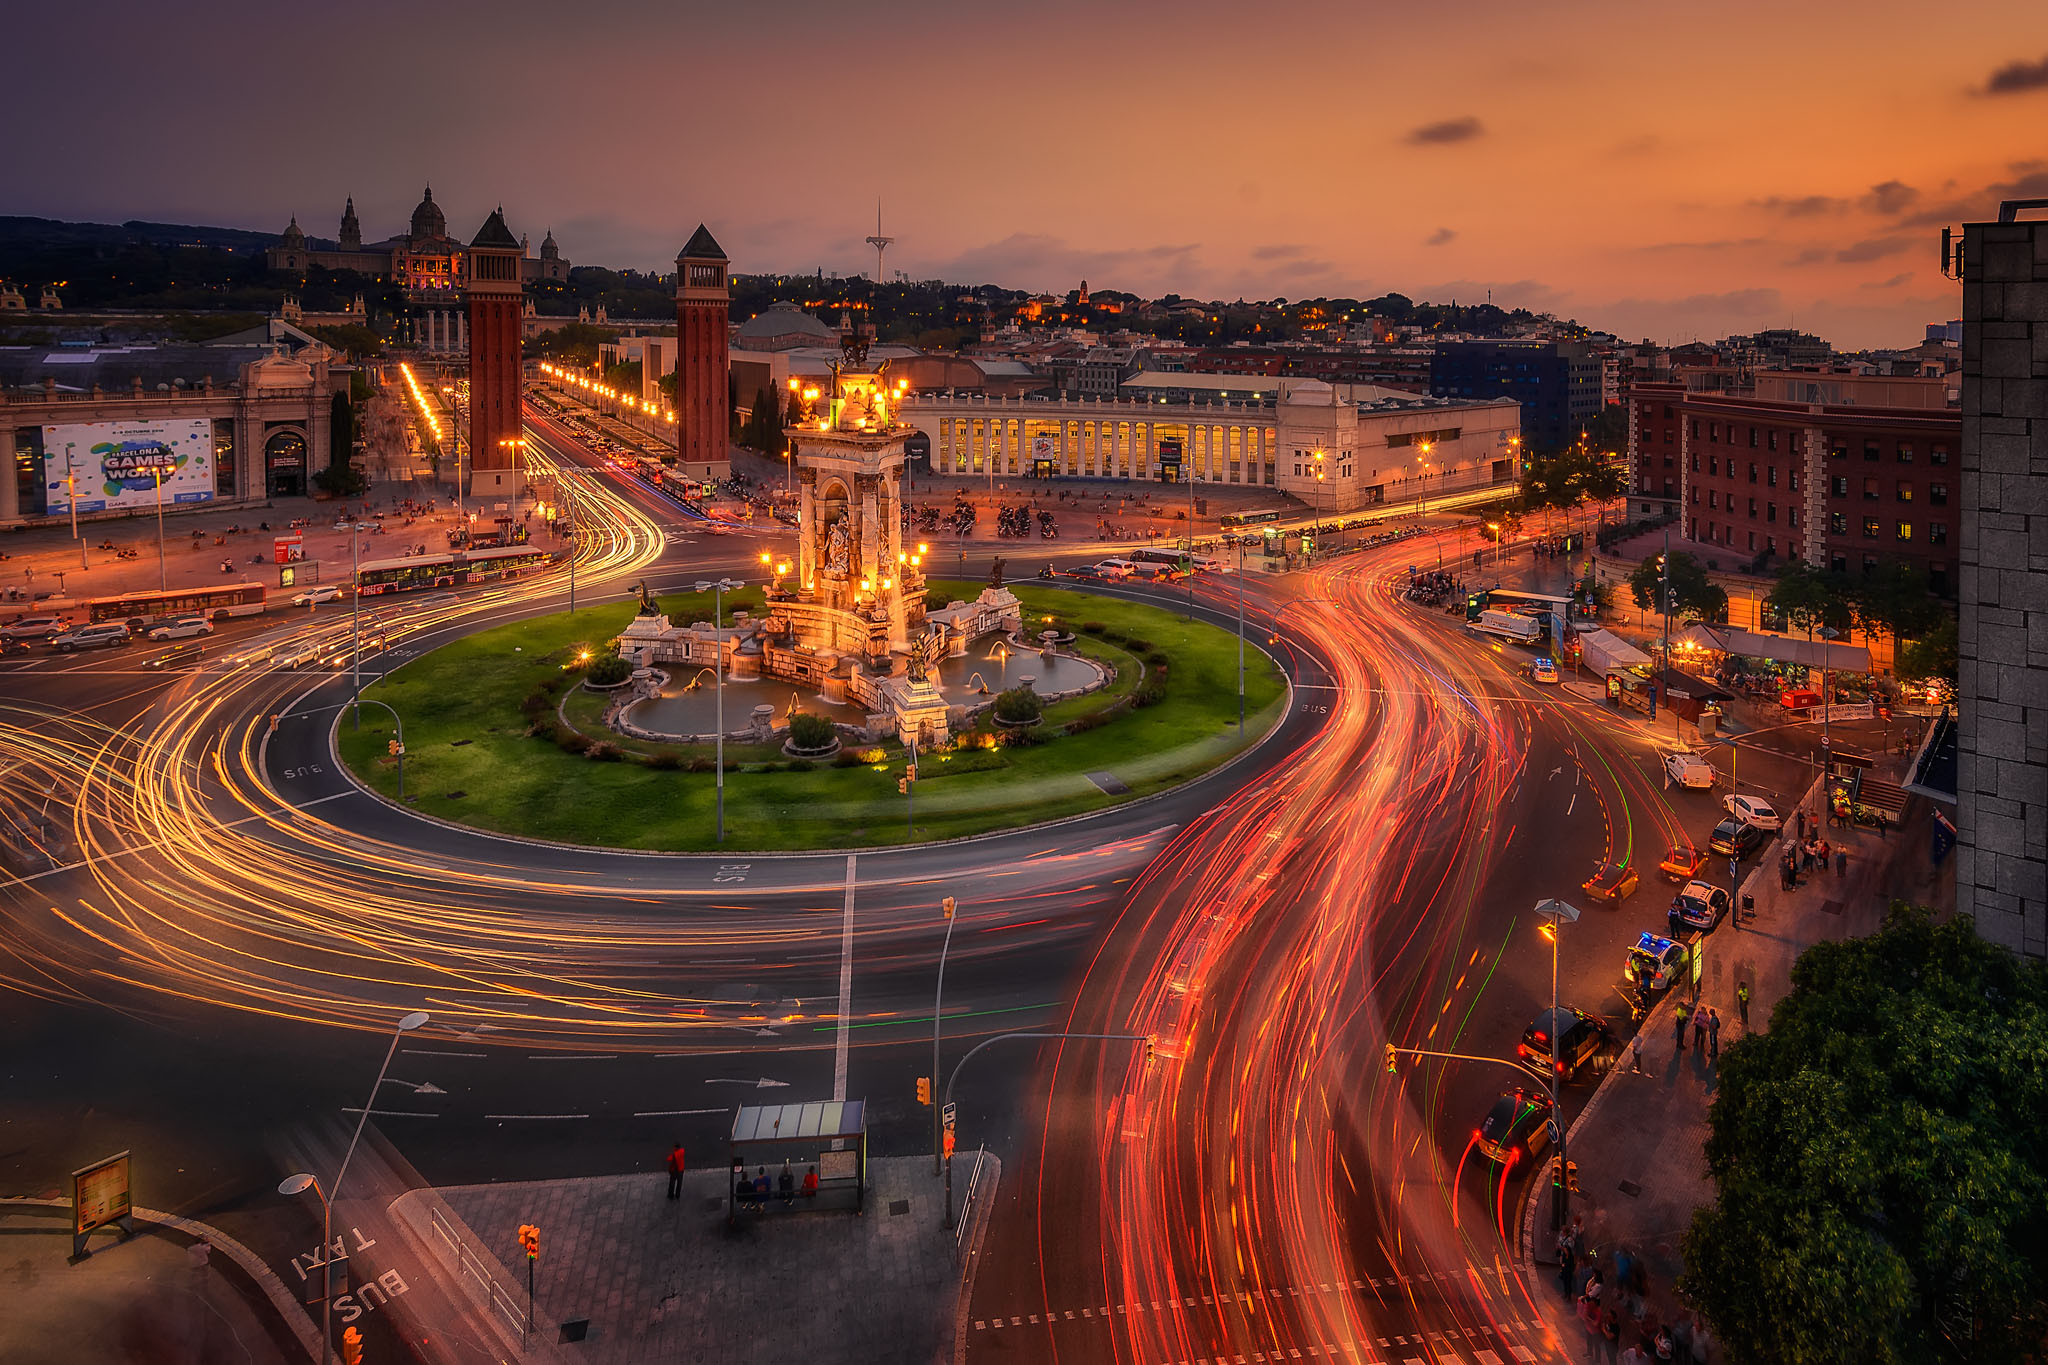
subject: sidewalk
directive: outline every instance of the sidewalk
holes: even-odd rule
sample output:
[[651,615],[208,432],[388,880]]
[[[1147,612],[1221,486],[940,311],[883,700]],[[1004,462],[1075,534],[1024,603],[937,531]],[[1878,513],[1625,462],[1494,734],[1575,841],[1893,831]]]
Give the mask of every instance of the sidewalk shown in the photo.
[[[999,1166],[989,1157],[964,1238],[942,1227],[943,1188],[925,1156],[870,1160],[866,1213],[783,1211],[745,1214],[731,1233],[726,1227],[726,1172],[718,1167],[687,1174],[680,1200],[667,1201],[662,1173],[419,1190],[399,1198],[392,1210],[439,1259],[443,1278],[504,1300],[492,1313],[509,1353],[533,1362],[573,1359],[604,1365],[681,1360],[786,1360],[808,1365],[859,1365],[880,1360],[923,1362],[953,1359],[965,1266],[971,1265]],[[522,1345],[514,1327],[526,1316],[526,1273],[516,1229],[529,1222],[541,1230],[531,1345]],[[965,1194],[964,1171],[956,1166],[955,1207]]]
[[303,1365],[307,1345],[280,1328],[275,1309],[256,1297],[221,1251],[169,1227],[142,1224],[135,1236],[117,1243],[111,1233],[95,1234],[90,1258],[72,1265],[68,1206],[43,1212],[0,1208],[0,1358],[14,1365],[111,1365],[140,1360],[178,1365],[233,1361],[254,1365]]
[[[1702,1153],[1719,1080],[1705,1044],[1695,1049],[1689,1026],[1682,1047],[1673,1044],[1678,992],[1673,991],[1641,1025],[1641,1075],[1630,1072],[1626,1050],[1568,1134],[1570,1159],[1577,1164],[1582,1194],[1574,1200],[1606,1280],[1613,1284],[1615,1252],[1625,1249],[1645,1266],[1648,1307],[1660,1323],[1674,1323],[1687,1309],[1672,1288],[1682,1269],[1681,1243],[1695,1210],[1715,1196]],[[1803,874],[1796,890],[1782,890],[1774,858],[1784,838],[1766,845],[1742,890],[1756,899],[1755,918],[1740,925],[1727,920],[1708,938],[1698,1002],[1720,1012],[1722,1045],[1767,1027],[1771,1010],[1789,991],[1791,966],[1804,947],[1874,933],[1894,897],[1953,909],[1952,882],[1929,864],[1931,810],[1923,799],[1887,838],[1861,827],[1827,828],[1825,838],[1849,855],[1846,876],[1820,870]],[[1584,1359],[1584,1332],[1558,1286],[1547,1190],[1539,1181],[1525,1215],[1523,1259],[1537,1268],[1530,1277],[1562,1340],[1571,1344],[1574,1359]],[[1735,989],[1744,981],[1750,985],[1749,1024],[1744,1025]],[[1633,1325],[1625,1321],[1623,1346],[1628,1345]],[[1808,809],[1817,803],[1817,791],[1808,791]]]

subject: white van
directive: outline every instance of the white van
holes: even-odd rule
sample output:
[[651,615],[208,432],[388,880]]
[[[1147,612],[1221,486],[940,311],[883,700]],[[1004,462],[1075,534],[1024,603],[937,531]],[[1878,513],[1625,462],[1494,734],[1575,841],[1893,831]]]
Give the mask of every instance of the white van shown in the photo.
[[1139,567],[1129,560],[1121,558],[1111,558],[1098,562],[1094,567],[1097,572],[1114,581],[1123,581],[1132,577]]

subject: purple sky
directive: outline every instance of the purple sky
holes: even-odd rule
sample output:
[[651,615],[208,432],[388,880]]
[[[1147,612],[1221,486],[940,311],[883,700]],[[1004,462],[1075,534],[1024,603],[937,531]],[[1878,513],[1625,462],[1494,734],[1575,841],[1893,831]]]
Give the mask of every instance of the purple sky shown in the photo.
[[11,23],[17,133],[7,212],[110,221],[133,217],[279,229],[294,212],[308,231],[330,237],[350,193],[371,238],[400,231],[426,180],[463,236],[497,203],[536,243],[549,226],[572,261],[663,269],[701,218],[745,271],[870,271],[874,204],[883,199],[892,270],[1040,290],[1092,285],[1207,297],[1405,294],[1538,307],[1663,341],[1794,324],[1849,346],[1903,344],[1959,310],[1958,290],[1936,270],[1939,227],[1993,214],[1999,197],[2048,196],[2048,9],[2034,0],[1979,0],[1967,25],[1909,4],[1713,6],[1301,3],[818,4],[360,4],[338,8],[219,3],[198,10],[106,0],[97,5],[39,6]]

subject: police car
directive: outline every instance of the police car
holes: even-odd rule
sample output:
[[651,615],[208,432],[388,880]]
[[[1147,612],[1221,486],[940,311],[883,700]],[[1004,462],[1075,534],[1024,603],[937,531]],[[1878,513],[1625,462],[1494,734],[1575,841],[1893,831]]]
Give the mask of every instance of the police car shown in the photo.
[[1634,987],[1651,992],[1661,992],[1684,980],[1688,974],[1692,951],[1689,945],[1645,930],[1627,952],[1624,967],[1625,978]]
[[1687,883],[1674,898],[1668,913],[1672,934],[1677,935],[1693,930],[1703,933],[1711,932],[1731,908],[1731,898],[1728,890],[1701,880],[1694,880]]

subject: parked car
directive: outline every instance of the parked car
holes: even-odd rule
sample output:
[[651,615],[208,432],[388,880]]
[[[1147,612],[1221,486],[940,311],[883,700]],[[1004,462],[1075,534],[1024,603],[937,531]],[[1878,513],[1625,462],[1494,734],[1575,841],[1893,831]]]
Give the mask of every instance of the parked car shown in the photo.
[[1764,832],[1741,820],[1731,817],[1720,822],[1714,828],[1708,846],[1712,852],[1739,859],[1746,856],[1765,840]]
[[1723,805],[1730,815],[1759,830],[1774,831],[1782,829],[1783,819],[1771,804],[1754,797],[1731,794],[1724,797]]
[[1548,1097],[1537,1091],[1519,1088],[1499,1094],[1475,1132],[1476,1145],[1482,1153],[1496,1163],[1512,1166],[1525,1159],[1538,1157],[1549,1146],[1551,1109]]
[[1730,891],[1699,879],[1686,884],[1675,897],[1667,914],[1672,936],[1677,938],[1688,931],[1711,932],[1728,912],[1732,903]]
[[76,627],[52,637],[50,643],[58,652],[69,653],[88,648],[109,648],[127,644],[130,638],[129,628],[121,622],[103,622]]
[[1668,782],[1687,789],[1710,789],[1716,780],[1714,769],[1703,757],[1688,749],[1674,748],[1663,751],[1662,762]]
[[1547,657],[1539,657],[1530,665],[1530,676],[1532,681],[1539,684],[1554,685],[1560,682],[1559,672],[1554,661]]
[[1552,1065],[1552,1037],[1557,1037],[1556,1072],[1561,1077],[1570,1077],[1605,1046],[1611,1035],[1610,1027],[1600,1017],[1567,1005],[1560,1005],[1544,1011],[1528,1026],[1517,1049],[1519,1058],[1546,1072]]
[[147,630],[147,638],[153,641],[180,639],[212,634],[214,630],[212,623],[203,615],[192,614],[174,617]]
[[291,597],[291,605],[295,607],[309,607],[339,599],[342,595],[342,589],[336,585],[319,585]]
[[71,623],[65,618],[52,614],[38,614],[18,617],[0,628],[0,639],[18,642],[47,640],[69,629]]
[[1674,938],[1645,931],[1625,954],[1624,977],[1633,989],[1653,993],[1665,990],[1689,977],[1694,954],[1690,945]]

